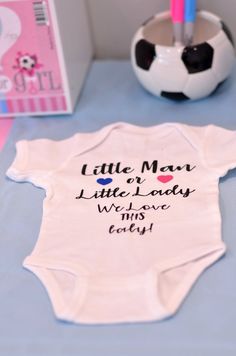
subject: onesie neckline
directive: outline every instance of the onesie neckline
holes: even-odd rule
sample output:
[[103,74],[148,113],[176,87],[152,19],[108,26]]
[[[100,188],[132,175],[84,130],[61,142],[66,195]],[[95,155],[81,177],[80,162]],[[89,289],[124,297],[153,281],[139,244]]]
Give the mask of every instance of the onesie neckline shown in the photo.
[[121,129],[119,130],[124,130],[125,132],[129,132],[142,135],[159,134],[159,136],[165,136],[166,134],[166,132],[162,132],[162,129],[168,127],[172,126],[172,124],[168,123],[163,123],[150,126],[142,126],[125,122],[118,122],[117,124],[117,128]]
[[[160,139],[165,137],[172,133],[174,128],[177,124],[168,122],[149,126],[141,126],[120,121],[114,123],[103,126],[99,131],[87,132],[87,134],[92,134],[98,132],[100,133],[97,136],[93,147],[100,142],[101,139],[105,139],[111,132],[116,130],[120,132],[127,133],[135,134],[141,137],[145,137],[155,136]],[[77,154],[77,148],[79,144],[79,139],[82,133],[79,132],[73,136],[75,151],[72,155]],[[86,144],[82,151],[86,151],[92,147],[88,146]]]
[[[126,133],[131,133],[136,134],[142,136],[150,136],[155,135],[159,137],[163,137],[168,135],[173,128],[174,124],[172,123],[163,123],[150,126],[142,126],[121,121],[111,125],[106,126],[112,129],[117,129]],[[165,130],[167,129],[172,129],[170,130]],[[104,129],[106,128],[105,126]]]

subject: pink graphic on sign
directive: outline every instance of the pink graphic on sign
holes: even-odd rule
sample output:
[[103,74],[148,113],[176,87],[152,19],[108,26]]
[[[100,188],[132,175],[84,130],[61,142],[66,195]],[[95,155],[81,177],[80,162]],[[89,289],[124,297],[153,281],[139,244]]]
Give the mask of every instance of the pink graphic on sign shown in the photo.
[[43,65],[38,62],[38,59],[36,55],[34,53],[34,55],[27,53],[18,52],[18,55],[16,59],[16,65],[13,66],[14,69],[18,70],[18,72],[25,74],[31,77],[34,76],[34,75],[38,68],[39,69],[43,67]]

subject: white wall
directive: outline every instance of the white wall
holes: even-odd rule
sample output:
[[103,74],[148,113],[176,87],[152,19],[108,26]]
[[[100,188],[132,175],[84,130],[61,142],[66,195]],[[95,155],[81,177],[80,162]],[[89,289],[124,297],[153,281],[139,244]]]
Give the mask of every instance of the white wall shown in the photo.
[[[96,57],[99,58],[125,58],[129,57],[129,48],[132,37],[138,27],[148,18],[155,13],[168,9],[170,0],[87,0],[90,14],[90,20],[92,28]],[[236,41],[236,0],[198,0],[198,6],[199,8],[211,11],[219,15],[227,24],[230,28]]]

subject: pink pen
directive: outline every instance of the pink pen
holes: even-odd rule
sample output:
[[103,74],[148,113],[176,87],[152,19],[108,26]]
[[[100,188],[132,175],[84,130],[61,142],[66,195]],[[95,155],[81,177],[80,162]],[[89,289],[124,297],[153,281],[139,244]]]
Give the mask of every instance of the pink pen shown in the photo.
[[184,30],[184,0],[171,0],[171,13],[173,25],[174,35],[174,40],[175,46],[182,46],[183,44]]

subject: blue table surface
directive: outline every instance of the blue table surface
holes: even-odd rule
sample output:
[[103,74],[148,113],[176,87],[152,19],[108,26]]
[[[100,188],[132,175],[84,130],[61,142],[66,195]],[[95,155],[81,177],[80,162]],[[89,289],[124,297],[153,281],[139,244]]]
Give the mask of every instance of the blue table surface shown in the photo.
[[5,177],[5,173],[15,155],[15,142],[20,139],[48,138],[55,139],[62,139],[70,136],[76,132],[85,132],[97,130],[105,125],[118,121],[123,121],[139,125],[148,126],[166,122],[179,122],[202,126],[209,123],[236,130],[236,67],[231,77],[213,96],[197,102],[176,103],[154,97],[146,92],[139,84],[128,61],[95,61],[92,66],[74,115],[68,116],[37,118],[18,118],[15,122],[6,145],[0,155],[0,196],[1,200],[0,217],[0,356],[57,356],[61,355],[70,356],[78,355],[85,356],[129,356],[133,355],[164,356],[219,356],[236,356],[236,214],[236,171],[232,171],[220,181],[220,203],[223,221],[222,234],[228,249],[226,255],[219,261],[205,271],[194,286],[175,316],[165,321],[159,322],[104,325],[79,325],[62,322],[55,319],[49,299],[44,288],[36,277],[22,267],[22,261],[32,250],[37,239],[41,222],[44,191],[26,183],[15,183]]

